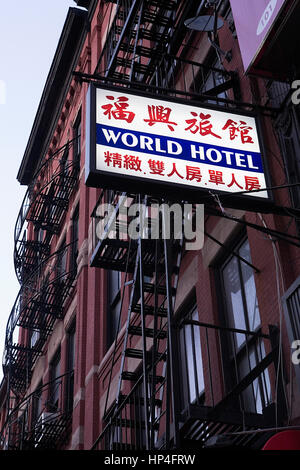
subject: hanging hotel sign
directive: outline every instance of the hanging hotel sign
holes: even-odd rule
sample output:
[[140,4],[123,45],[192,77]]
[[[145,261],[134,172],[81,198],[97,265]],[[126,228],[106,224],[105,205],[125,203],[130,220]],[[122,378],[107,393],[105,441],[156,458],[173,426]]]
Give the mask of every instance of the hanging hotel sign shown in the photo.
[[100,88],[90,85],[88,103],[88,122],[90,138],[88,143],[86,169],[86,185],[130,191],[136,188],[143,192],[157,188],[175,191],[186,190],[208,190],[218,192],[237,193],[246,192],[261,199],[267,199],[266,185],[256,119],[252,115],[237,114],[228,110],[212,109],[207,107],[141,96],[118,90]]

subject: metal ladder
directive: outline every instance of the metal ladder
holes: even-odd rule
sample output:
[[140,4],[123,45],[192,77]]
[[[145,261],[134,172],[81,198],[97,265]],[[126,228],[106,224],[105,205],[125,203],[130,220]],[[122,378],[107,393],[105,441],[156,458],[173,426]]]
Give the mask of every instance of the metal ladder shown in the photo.
[[[106,429],[110,436],[105,445],[114,449],[143,448],[147,449],[179,447],[178,398],[179,385],[177,371],[179,365],[176,332],[172,322],[180,267],[183,250],[183,237],[177,240],[173,239],[145,240],[141,235],[137,241],[136,259],[132,279],[125,284],[131,288],[127,317],[116,397],[114,404],[107,412],[107,406],[112,378],[112,370],[119,359],[116,354],[117,341],[112,359],[110,380],[107,392],[105,412],[108,425]],[[145,278],[144,267],[144,244],[151,242],[156,253],[152,279]],[[147,199],[140,196],[141,214],[147,208]],[[105,433],[99,437],[93,447],[95,448]],[[166,217],[162,213],[163,225]],[[140,218],[140,228],[144,224]],[[127,428],[131,437],[128,438]]]

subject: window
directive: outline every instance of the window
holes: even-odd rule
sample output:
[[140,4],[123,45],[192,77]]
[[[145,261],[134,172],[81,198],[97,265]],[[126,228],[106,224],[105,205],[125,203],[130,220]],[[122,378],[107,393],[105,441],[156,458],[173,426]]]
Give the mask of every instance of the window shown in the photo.
[[[67,165],[69,154],[69,146],[67,142],[67,145],[60,160],[60,170],[62,179],[66,176],[68,175],[68,170],[67,172],[68,165]],[[63,180],[61,182],[61,184],[63,184]]]
[[63,276],[64,277],[67,271],[67,254],[66,243],[66,239],[64,239],[59,249],[59,251],[57,257],[57,276],[58,278],[62,278],[61,280],[63,280]]
[[40,383],[35,393],[34,393],[32,405],[32,426],[34,427],[38,419],[42,412],[42,383]]
[[61,386],[60,382],[58,378],[61,374],[60,369],[61,371],[61,362],[60,351],[58,351],[50,365],[50,382],[48,404],[48,409],[50,412],[54,412],[58,411],[59,407],[60,392]]
[[[35,226],[34,231],[34,239],[35,245],[33,254],[32,259],[32,268],[39,265],[42,260],[43,256],[42,256],[45,251],[42,246],[46,241],[46,231],[41,228]],[[25,276],[26,274],[26,268],[25,270]]]
[[[208,66],[212,69],[206,74],[205,80],[201,89],[201,93],[205,94],[210,91],[226,82],[223,74],[213,69],[220,69],[219,60],[215,58],[216,59],[212,59],[208,62]],[[217,94],[216,97],[226,99],[228,94],[224,91]],[[214,100],[209,100],[206,102],[214,104],[217,102]],[[224,105],[224,103],[218,101],[218,105]],[[212,55],[215,57],[215,54]]]
[[40,331],[36,329],[35,330],[31,330],[30,335],[30,347],[33,348],[35,347],[40,337]]
[[75,272],[77,271],[77,267],[78,247],[79,225],[79,206],[77,206],[74,213],[72,220],[72,241],[71,262],[71,270]]
[[70,413],[73,409],[74,385],[74,378],[75,356],[75,341],[76,327],[74,322],[69,331],[67,337],[67,350],[68,372],[71,373],[67,377],[66,404],[66,411]]
[[[261,323],[253,269],[241,260],[234,256],[230,256],[225,262],[221,268],[221,280],[223,289],[226,320],[227,326],[245,331],[245,333],[236,332],[230,335],[230,356],[232,364],[232,371],[236,370],[235,375],[234,382],[238,382],[248,375],[253,368],[260,363],[265,356],[265,351],[264,344],[262,340],[251,335],[246,334],[246,331],[256,332],[260,327]],[[242,397],[243,403],[243,408],[245,411],[262,413],[264,407],[270,403],[270,383],[268,371],[264,370],[243,393]],[[248,240],[245,240],[235,247],[235,252],[242,258],[251,263],[250,247]]]
[[44,240],[46,231],[40,228],[35,228],[34,235],[35,233],[35,241],[40,242],[38,243],[42,243]]
[[107,335],[107,347],[109,348],[115,339],[118,331],[119,314],[121,302],[120,288],[121,286],[121,272],[117,271],[109,270],[107,273],[108,311],[107,326],[108,324]]
[[[233,328],[252,331],[256,330],[260,325],[260,316],[259,312],[253,271],[251,267],[243,262],[239,259],[233,256],[222,266],[222,277],[224,289],[226,306],[229,326]],[[248,239],[238,247],[235,251],[243,258],[251,263],[250,250]],[[243,334],[236,334],[236,341],[238,348],[245,339]]]
[[[280,145],[284,162],[288,183],[291,184],[299,183],[300,179],[300,128],[299,124],[300,120],[300,110],[299,106],[285,107],[285,112],[280,114],[275,124],[276,129],[278,133]],[[291,201],[294,208],[299,208],[300,204],[300,191],[299,186],[294,186],[289,188]],[[296,219],[298,232],[300,232],[300,223],[299,219]]]
[[[183,404],[192,403],[203,404],[204,400],[204,382],[203,367],[201,346],[200,333],[200,327],[196,325],[189,325],[187,324],[182,327],[180,331],[180,346],[182,361],[182,372],[184,379],[183,384]],[[185,317],[186,320],[190,320],[199,321],[199,313],[196,305],[194,305],[189,310],[188,314]]]
[[[294,341],[298,341],[300,338],[300,277],[298,277],[283,296],[283,300],[285,319],[287,327],[287,331],[290,343],[292,345]],[[300,386],[300,369],[298,364],[294,364],[295,372],[299,388]],[[298,350],[292,348],[292,352]]]
[[73,154],[74,154],[73,158],[74,162],[78,163],[80,162],[81,152],[81,112],[80,112],[77,118],[73,129],[74,141]]

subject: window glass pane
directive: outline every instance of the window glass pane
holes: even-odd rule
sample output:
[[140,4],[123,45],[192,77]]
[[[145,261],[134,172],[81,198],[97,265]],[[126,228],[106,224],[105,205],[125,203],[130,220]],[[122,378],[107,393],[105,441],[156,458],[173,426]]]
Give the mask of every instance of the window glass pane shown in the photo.
[[30,347],[33,349],[40,337],[40,332],[38,330],[34,330],[31,332],[30,343]]
[[75,334],[76,330],[74,325],[71,329],[68,334],[68,370],[71,374],[67,376],[66,393],[66,410],[71,412],[73,408],[74,386],[74,376],[75,354]]
[[[252,391],[254,398],[254,410],[258,413],[262,413],[263,407],[260,387],[262,384],[261,385],[261,380],[258,378],[253,381],[252,385]],[[250,370],[252,370],[257,364],[255,350],[254,348],[250,351],[249,358],[250,366]]]
[[114,341],[118,332],[119,311],[120,310],[121,300],[119,300],[117,304],[112,308],[110,310],[110,338],[111,342]]
[[113,270],[109,270],[107,273],[108,300],[107,321],[107,347],[109,347],[115,339],[118,332],[118,326],[120,310],[121,300],[120,294],[121,280],[121,272]]
[[57,259],[57,276],[60,277],[64,276],[66,274],[67,268],[67,257],[66,240],[64,240],[61,245]]
[[32,425],[34,426],[42,411],[42,393],[41,386],[42,388],[42,383],[40,383],[37,390],[36,391],[33,398],[32,420]]
[[122,274],[118,271],[113,270],[109,270],[108,273],[108,286],[109,298],[109,302],[112,303],[118,293],[120,289],[120,274]]
[[78,247],[79,224],[79,207],[78,205],[73,216],[72,235],[72,240],[71,261],[71,266],[74,271],[76,271],[77,267]]
[[[204,390],[203,364],[202,359],[202,355],[200,337],[200,327],[196,326],[193,326],[194,337],[195,345],[195,351],[196,361],[197,373],[198,391],[200,395]],[[192,316],[192,320],[199,321],[199,315],[197,310],[195,310]]]
[[79,161],[81,153],[81,116],[79,116],[76,122],[74,129],[74,138],[76,139],[74,145],[74,159],[75,161]]
[[[243,400],[244,410],[250,412],[256,412],[256,410],[254,392],[253,384],[251,384],[251,385],[247,387],[245,391],[243,393]],[[250,360],[251,352],[250,355],[244,354],[240,360],[239,365],[239,379],[241,380],[249,373],[251,369]]]
[[[271,388],[268,370],[266,368],[252,383],[243,393],[244,407],[245,411],[249,411],[259,413],[263,413],[263,408],[271,402]],[[240,361],[239,365],[240,379],[244,378],[251,370],[255,368],[265,355],[265,350],[262,342],[250,349],[249,354],[244,354]]]
[[50,387],[49,411],[54,412],[58,410],[59,400],[60,388],[60,384],[58,380],[54,380],[57,379],[60,375],[60,354],[58,354],[51,365],[50,378],[51,382]]
[[[242,297],[241,285],[239,275],[238,261],[234,256],[228,263],[223,270],[223,278],[225,293],[225,298],[228,315],[229,323],[230,327],[240,329],[245,329],[246,327],[244,313],[244,309]],[[237,347],[243,343],[245,339],[244,335],[240,334],[236,334]]]
[[[264,400],[266,406],[272,402],[271,386],[269,374],[268,369],[265,369],[262,373],[260,377],[260,379],[262,382],[262,387],[264,395]],[[261,340],[257,346],[257,352],[258,362],[260,362],[266,355],[264,344],[263,340]]]
[[75,359],[75,329],[72,329],[68,336],[68,366],[70,371],[74,369]]
[[[245,263],[241,262],[241,266],[244,288],[245,294],[248,313],[249,329],[254,331],[260,324],[260,316],[258,306],[254,276],[253,269]],[[241,247],[239,251],[240,256],[251,263],[250,248],[248,241],[246,241]]]
[[196,393],[195,374],[193,358],[192,339],[191,325],[187,325],[185,328],[185,338],[186,352],[187,366],[187,370],[189,386],[190,398],[190,402],[193,402],[196,398]]

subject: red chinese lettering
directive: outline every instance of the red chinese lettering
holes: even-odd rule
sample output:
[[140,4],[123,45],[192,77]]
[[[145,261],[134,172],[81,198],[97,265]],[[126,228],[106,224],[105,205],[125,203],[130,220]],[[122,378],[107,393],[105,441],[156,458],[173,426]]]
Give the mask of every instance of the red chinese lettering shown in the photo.
[[226,186],[231,187],[234,185],[235,185],[241,189],[243,189],[243,187],[239,185],[240,184],[236,181],[235,174],[232,174],[232,178],[230,184]]
[[171,173],[170,173],[166,176],[170,177],[174,174],[178,174],[176,175],[182,179],[183,179],[183,176],[180,175],[177,170],[176,165],[174,162],[173,165]]
[[100,107],[105,110],[104,115],[108,116],[108,119],[115,118],[113,119],[119,120],[123,120],[129,123],[131,123],[135,117],[135,113],[132,113],[134,112],[128,110],[129,104],[127,103],[128,99],[129,98],[122,96],[116,99],[116,102],[114,96],[107,96],[105,97],[109,100],[114,101],[114,103],[112,104],[107,104]]
[[186,166],[186,179],[190,181],[191,181],[195,179],[197,183],[198,182],[201,182],[202,176],[199,168],[198,167]]
[[250,125],[249,127],[246,122],[240,120],[240,124],[239,124],[231,119],[228,119],[224,127],[223,126],[223,130],[229,129],[230,140],[234,140],[240,135],[242,143],[244,144],[249,143],[254,143],[253,138],[249,135],[249,131],[253,129]]
[[162,161],[151,160],[151,158],[148,162],[150,170],[150,174],[154,174],[163,176],[164,175],[165,165]]
[[153,126],[156,123],[162,123],[167,124],[169,129],[174,132],[174,127],[172,127],[177,125],[177,123],[170,121],[171,108],[165,107],[161,105],[148,105],[148,109],[149,119],[144,119],[144,121],[148,123],[149,126]]
[[141,168],[141,163],[142,163],[139,157],[131,155],[126,155],[122,158],[124,158],[124,168],[130,170],[138,171],[142,171]]
[[110,166],[110,164],[112,161],[112,157],[110,152],[109,151],[105,151],[107,152],[104,152],[104,162],[108,165],[106,166]]
[[117,167],[122,168],[122,155],[118,153],[112,153],[112,159],[113,167]]
[[250,191],[258,189],[262,188],[259,182],[259,178],[257,177],[255,177],[245,176],[245,181],[246,187],[245,185],[245,190]]
[[122,168],[122,155],[118,153],[114,153],[107,151],[103,153],[105,158],[104,161],[109,167],[112,162],[113,167],[117,167]]
[[210,177],[209,182],[213,183],[217,185],[221,184],[225,184],[223,181],[223,172],[221,171],[213,170],[209,170]]
[[[204,115],[206,114],[200,113],[199,115],[195,112],[191,112],[192,116],[195,118],[186,120],[186,123],[190,125],[184,129],[187,131],[189,131],[194,134],[198,133],[198,132],[203,136],[211,135],[217,138],[221,139],[221,137],[213,132],[212,130],[213,126],[211,122],[210,121],[211,116],[210,114]],[[197,118],[199,117],[200,119]]]

